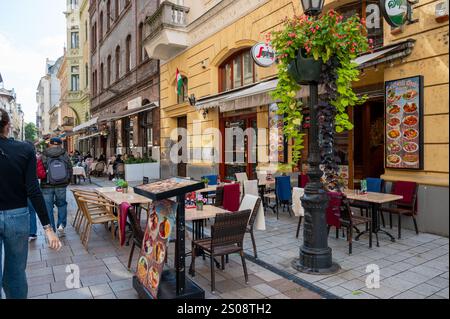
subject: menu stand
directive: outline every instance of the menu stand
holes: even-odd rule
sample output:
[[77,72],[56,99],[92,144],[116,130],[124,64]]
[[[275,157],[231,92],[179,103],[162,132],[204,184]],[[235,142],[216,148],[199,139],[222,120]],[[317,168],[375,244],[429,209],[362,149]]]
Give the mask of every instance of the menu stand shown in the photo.
[[[158,292],[158,299],[205,299],[205,291],[189,278],[186,278],[185,251],[185,194],[199,190],[204,188],[204,183],[180,178],[175,178],[146,185],[141,185],[148,187],[148,185],[174,181],[175,185],[177,181],[183,183],[178,187],[172,188],[166,191],[158,192],[150,192],[140,188],[140,186],[134,187],[135,193],[149,198],[155,201],[176,197],[177,201],[176,228],[175,257],[175,269],[165,270],[162,274]],[[141,299],[154,299],[146,287],[141,284],[136,275],[133,278],[133,286]]]

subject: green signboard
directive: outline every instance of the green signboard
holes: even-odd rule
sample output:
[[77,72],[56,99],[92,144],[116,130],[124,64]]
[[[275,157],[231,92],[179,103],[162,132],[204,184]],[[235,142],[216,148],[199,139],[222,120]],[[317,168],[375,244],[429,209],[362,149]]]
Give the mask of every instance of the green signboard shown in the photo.
[[408,20],[409,12],[410,8],[409,7],[410,5],[407,0],[380,0],[380,4],[383,15],[390,26],[395,27],[399,27],[405,24]]

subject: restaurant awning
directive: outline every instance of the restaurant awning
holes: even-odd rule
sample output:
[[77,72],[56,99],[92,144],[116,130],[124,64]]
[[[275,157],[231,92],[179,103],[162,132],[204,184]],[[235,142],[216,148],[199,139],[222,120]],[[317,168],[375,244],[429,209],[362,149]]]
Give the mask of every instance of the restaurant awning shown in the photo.
[[78,132],[85,129],[89,127],[97,124],[98,118],[99,117],[96,117],[92,119],[75,127],[73,130],[73,132]]
[[380,48],[371,53],[361,55],[352,62],[359,64],[357,68],[362,69],[398,59],[403,58],[411,54],[412,50],[414,46],[415,40],[410,39],[397,43],[388,45]]
[[[271,80],[260,82],[253,85],[242,88],[225,93],[223,93],[199,99],[195,106],[197,110],[219,107],[221,112],[227,112],[235,110],[240,110],[270,104],[278,101],[273,100],[270,94],[277,87],[278,79],[271,79]],[[300,98],[309,96],[309,86],[302,86],[302,89],[297,93],[297,98]]]
[[87,136],[82,137],[78,139],[79,141],[88,139],[96,137],[101,135],[101,133],[94,133],[96,134],[92,134]]
[[150,103],[138,108],[135,108],[119,112],[102,116],[100,116],[98,122],[112,121],[120,119],[125,117],[134,115],[143,112],[149,111],[158,107],[159,107],[159,103],[157,102],[152,102]]

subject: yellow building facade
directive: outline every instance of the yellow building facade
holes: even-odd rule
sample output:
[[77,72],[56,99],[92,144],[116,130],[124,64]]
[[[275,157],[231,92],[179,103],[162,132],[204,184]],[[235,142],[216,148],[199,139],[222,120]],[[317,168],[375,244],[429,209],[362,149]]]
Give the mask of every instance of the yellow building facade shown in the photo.
[[[448,235],[448,93],[448,20],[436,21],[435,10],[438,0],[427,0],[413,6],[413,15],[418,21],[394,30],[381,18],[381,29],[372,30],[380,49],[394,47],[395,56],[379,58],[379,62],[367,63],[368,67],[362,67],[361,80],[354,85],[356,92],[370,96],[368,102],[350,112],[356,129],[339,136],[337,143],[342,150],[343,167],[348,171],[349,187],[355,186],[362,177],[380,176],[387,181],[405,180],[419,183],[419,222],[421,230]],[[254,78],[251,84],[242,86],[238,89],[224,90],[223,70],[226,65],[237,53],[249,50],[254,44],[265,41],[265,34],[281,26],[283,18],[303,13],[298,0],[215,1],[201,13],[197,7],[193,20],[189,20],[189,2],[174,9],[186,13],[187,19],[185,24],[172,29],[159,31],[158,35],[148,36],[146,46],[150,56],[161,58],[161,152],[163,176],[184,175],[196,178],[210,174],[217,174],[226,179],[230,177],[223,165],[215,163],[203,152],[217,143],[217,136],[205,130],[213,128],[223,129],[240,121],[246,121],[247,127],[269,128],[269,108],[271,103],[264,99],[256,99],[265,102],[257,106],[248,99],[239,101],[247,101],[251,107],[236,107],[232,109],[211,106],[230,92],[242,91],[256,84],[272,82],[277,76],[276,66],[265,68],[254,65]],[[384,82],[418,75],[424,76],[424,167],[420,170],[385,169]],[[357,13],[368,19],[373,18],[373,5],[379,1],[336,1],[325,1],[325,10],[333,8],[346,14]],[[189,138],[187,148],[191,158],[186,163],[173,164],[170,159],[170,151],[179,138],[176,128],[187,128]],[[258,169],[266,168],[270,144],[269,136],[258,136]],[[176,79],[177,69],[185,80],[186,89],[181,100],[176,91]],[[195,96],[197,107],[192,106],[188,101],[187,96]],[[245,172],[252,174],[256,166]],[[150,19],[150,29],[156,20]],[[175,44],[170,55],[171,41]],[[285,156],[290,159],[290,153],[288,149]],[[204,0],[200,6],[210,3]],[[203,156],[193,156],[199,153]]]

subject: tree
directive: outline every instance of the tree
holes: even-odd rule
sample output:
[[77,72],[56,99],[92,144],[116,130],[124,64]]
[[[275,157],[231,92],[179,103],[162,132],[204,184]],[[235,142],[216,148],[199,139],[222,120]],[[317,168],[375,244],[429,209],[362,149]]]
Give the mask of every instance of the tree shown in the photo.
[[30,122],[25,125],[25,140],[34,142],[36,140],[37,130],[36,126],[34,123]]

